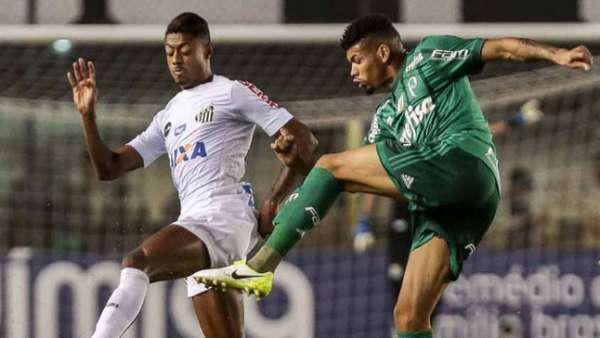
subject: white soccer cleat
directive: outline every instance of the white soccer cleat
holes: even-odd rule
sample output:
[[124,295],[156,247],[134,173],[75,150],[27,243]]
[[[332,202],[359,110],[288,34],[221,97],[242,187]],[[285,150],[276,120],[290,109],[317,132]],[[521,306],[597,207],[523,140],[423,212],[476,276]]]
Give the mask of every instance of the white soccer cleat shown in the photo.
[[202,270],[195,273],[191,276],[199,283],[205,284],[207,286],[218,286],[222,288],[233,288],[241,290],[250,295],[255,295],[257,300],[269,294],[272,290],[273,276],[272,272],[261,273],[256,271],[248,266],[244,260],[236,262],[232,265],[222,268]]

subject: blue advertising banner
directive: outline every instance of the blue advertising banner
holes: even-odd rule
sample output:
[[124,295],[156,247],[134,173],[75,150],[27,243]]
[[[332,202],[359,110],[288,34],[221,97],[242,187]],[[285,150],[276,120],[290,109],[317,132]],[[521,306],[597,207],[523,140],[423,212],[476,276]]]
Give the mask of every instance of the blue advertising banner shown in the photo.
[[542,251],[524,250],[507,252],[479,251],[466,263],[464,273],[456,283],[451,284],[444,294],[435,325],[438,334],[442,337],[454,338],[487,337],[575,338],[584,337],[600,337],[600,251],[546,250]]
[[[246,330],[249,338],[366,337],[367,333],[378,337],[387,336],[389,331],[387,322],[390,312],[385,304],[387,300],[383,275],[385,260],[381,250],[359,257],[346,250],[299,250],[290,256],[290,260],[277,268],[276,287],[270,296],[258,303],[252,298],[245,299]],[[0,261],[0,337],[70,338],[91,336],[97,319],[111,292],[119,283],[120,267],[117,259],[101,259],[89,256],[45,254],[22,248],[12,251]],[[165,283],[154,283],[150,288],[140,316],[123,338],[157,338],[202,337],[191,303],[187,297],[184,280]],[[377,290],[376,294],[369,294],[369,290]]]
[[[600,337],[600,253],[588,251],[527,251],[495,252],[479,250],[465,266],[464,275],[445,292],[434,322],[436,337],[454,338],[539,337],[547,338]],[[395,295],[390,294],[386,280],[386,258],[383,250],[375,250],[362,256],[345,249],[301,249],[293,251],[288,261],[279,268],[276,275],[276,288],[270,296],[258,303],[252,299],[246,299],[246,330],[250,338],[277,338],[350,337],[355,338],[390,337],[390,323]],[[91,336],[97,318],[113,288],[118,284],[120,269],[117,260],[94,257],[37,253],[25,248],[13,250],[0,261],[0,337],[70,338]],[[152,284],[140,316],[124,337],[129,338],[202,337],[190,301],[186,298],[184,281]]]

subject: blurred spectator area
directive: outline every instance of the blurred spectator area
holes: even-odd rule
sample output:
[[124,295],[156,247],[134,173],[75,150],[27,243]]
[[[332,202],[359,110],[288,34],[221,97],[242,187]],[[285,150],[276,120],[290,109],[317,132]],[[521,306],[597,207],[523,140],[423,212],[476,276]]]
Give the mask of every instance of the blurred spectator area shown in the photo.
[[[177,199],[164,157],[146,170],[135,172],[116,182],[99,182],[94,179],[82,140],[80,122],[71,102],[71,94],[65,75],[77,56],[96,61],[100,94],[99,121],[104,139],[114,148],[128,141],[145,128],[149,120],[178,90],[169,76],[161,43],[88,44],[76,44],[67,53],[57,53],[51,44],[2,44],[0,50],[0,144],[0,250],[23,245],[69,252],[84,251],[117,254],[129,249],[150,233],[174,220],[178,212]],[[545,63],[521,63],[493,62],[486,65],[482,73],[473,77],[472,84],[490,121],[506,118],[515,113],[526,98],[538,98],[547,117],[535,126],[518,129],[496,139],[505,187],[504,204],[487,239],[490,247],[571,247],[578,245],[600,247],[599,216],[595,203],[600,195],[593,172],[595,154],[600,148],[597,131],[600,125],[596,112],[600,106],[599,71],[584,73],[563,70]],[[320,141],[320,151],[324,153],[339,151],[357,143],[360,137],[347,122],[353,119],[360,121],[359,129],[367,127],[371,113],[381,99],[381,95],[366,96],[351,84],[348,65],[342,50],[333,43],[248,44],[217,42],[212,64],[215,72],[236,79],[250,80],[275,100],[281,102],[312,127]],[[303,241],[303,245],[347,245],[351,231],[352,195],[341,197],[321,226]],[[259,200],[268,190],[281,165],[269,151],[269,138],[259,131],[248,157],[247,180],[253,183]],[[535,183],[529,192],[530,214],[510,214],[510,173],[515,166],[523,166],[531,171]],[[600,52],[600,45],[590,44],[595,53]],[[335,124],[328,117],[337,117]]]
[[593,0],[532,0],[528,1],[510,0],[499,2],[489,2],[474,0],[338,0],[247,0],[243,1],[229,0],[205,0],[201,1],[179,0],[164,1],[154,0],[1,0],[0,24],[36,23],[41,24],[92,23],[157,24],[166,24],[170,18],[183,11],[194,11],[202,14],[212,23],[242,24],[255,23],[316,23],[347,22],[358,16],[374,12],[386,13],[396,22],[426,23],[441,22],[563,22],[596,21],[600,20],[600,2]]
[[[57,53],[51,45],[34,45],[6,44],[0,46],[0,96],[31,99],[70,100],[71,96],[65,75],[74,60],[80,56],[96,62],[101,103],[140,103],[164,105],[178,89],[172,82],[166,66],[163,47],[158,44],[127,43],[107,45],[77,44],[66,54]],[[235,79],[250,80],[276,101],[303,100],[358,95],[362,95],[362,91],[353,87],[349,78],[349,66],[341,49],[334,44],[217,44],[212,63],[214,72]],[[491,77],[547,66],[549,63],[489,63],[475,79]],[[591,45],[592,51],[600,52],[600,45]],[[148,111],[148,118],[154,113]]]

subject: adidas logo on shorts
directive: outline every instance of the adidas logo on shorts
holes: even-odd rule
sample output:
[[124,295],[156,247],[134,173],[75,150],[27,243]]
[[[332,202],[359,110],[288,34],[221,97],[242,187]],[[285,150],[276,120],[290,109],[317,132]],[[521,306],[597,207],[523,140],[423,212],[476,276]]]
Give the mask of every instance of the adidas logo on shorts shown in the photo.
[[406,174],[401,174],[401,178],[405,185],[407,189],[410,189],[414,181],[414,177],[410,176]]
[[473,254],[475,252],[476,248],[476,247],[473,243],[469,243],[469,244],[465,246],[465,249],[469,252],[468,254],[469,256]]

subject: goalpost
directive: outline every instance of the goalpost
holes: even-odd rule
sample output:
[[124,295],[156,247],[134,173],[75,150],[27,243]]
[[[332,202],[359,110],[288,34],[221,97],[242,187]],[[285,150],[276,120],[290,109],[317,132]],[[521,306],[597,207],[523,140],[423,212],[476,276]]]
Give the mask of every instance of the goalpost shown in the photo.
[[[471,37],[479,36],[489,38],[520,36],[544,41],[567,42],[579,41],[600,42],[600,23],[521,23],[517,24],[505,23],[477,23],[463,24],[394,24],[405,41],[416,41],[428,35],[440,35],[444,34]],[[0,43],[48,43],[60,38],[70,39],[75,42],[96,43],[161,43],[166,26],[160,25],[91,25],[0,25]],[[234,25],[214,24],[210,26],[213,41],[222,43],[336,43],[347,24],[278,24]]]

